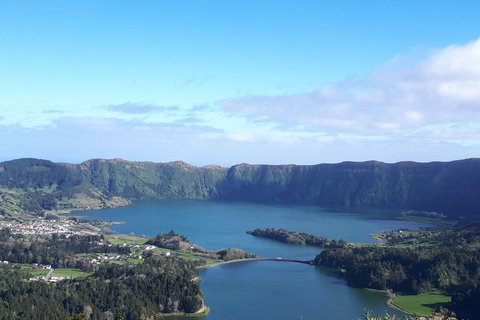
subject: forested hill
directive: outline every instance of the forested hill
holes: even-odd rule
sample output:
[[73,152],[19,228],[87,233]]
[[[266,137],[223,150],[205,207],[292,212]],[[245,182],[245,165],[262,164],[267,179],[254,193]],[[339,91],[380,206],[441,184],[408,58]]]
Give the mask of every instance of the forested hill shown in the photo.
[[294,165],[254,165],[242,164],[227,168],[216,166],[196,167],[180,161],[168,163],[132,162],[119,159],[109,160],[95,159],[76,165],[33,159],[20,159],[0,163],[0,183],[3,202],[8,195],[8,190],[21,189],[26,200],[48,194],[53,195],[57,202],[63,197],[74,194],[101,199],[104,203],[113,197],[128,199],[179,198],[199,198],[279,203],[375,207],[436,211],[452,216],[466,216],[477,214],[480,207],[480,159],[469,159],[450,162],[438,162],[426,163],[404,162],[389,164],[374,161],[364,162],[345,162],[337,164],[322,164],[306,166]]

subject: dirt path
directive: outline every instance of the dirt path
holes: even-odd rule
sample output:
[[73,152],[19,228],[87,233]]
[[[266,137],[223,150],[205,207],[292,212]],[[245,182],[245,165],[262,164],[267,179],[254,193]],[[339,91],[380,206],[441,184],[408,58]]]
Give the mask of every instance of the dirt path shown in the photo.
[[198,314],[203,313],[206,311],[207,311],[207,307],[206,305],[202,303],[202,306],[199,310],[194,313],[194,314]]

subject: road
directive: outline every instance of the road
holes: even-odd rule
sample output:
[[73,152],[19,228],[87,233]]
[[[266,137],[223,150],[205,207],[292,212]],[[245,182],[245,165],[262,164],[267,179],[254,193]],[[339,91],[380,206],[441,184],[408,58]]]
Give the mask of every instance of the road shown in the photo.
[[52,267],[49,272],[44,278],[45,281],[49,281],[48,280],[52,274],[53,274],[54,270]]

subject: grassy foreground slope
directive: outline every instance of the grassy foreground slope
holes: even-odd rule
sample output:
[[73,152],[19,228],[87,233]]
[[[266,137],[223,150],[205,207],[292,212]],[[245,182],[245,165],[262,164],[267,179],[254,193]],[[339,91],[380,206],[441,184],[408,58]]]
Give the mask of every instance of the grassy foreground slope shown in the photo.
[[480,204],[480,159],[469,159],[457,161],[424,163],[404,162],[389,164],[373,161],[357,163],[322,164],[306,166],[292,165],[254,165],[242,164],[227,168],[216,166],[195,167],[180,161],[168,163],[134,162],[117,159],[110,160],[94,159],[77,165],[34,159],[19,159],[0,163],[0,186],[5,190],[18,193],[13,204],[7,200],[13,196],[3,192],[0,210],[7,212],[16,206],[32,212],[72,206],[88,208],[89,204],[82,203],[80,199],[91,199],[96,200],[89,207],[107,207],[129,204],[126,200],[166,198],[194,198],[260,202],[365,207],[375,207],[435,211],[444,213],[451,217],[475,215]]
[[437,311],[444,305],[446,305],[451,302],[451,298],[447,295],[443,294],[440,292],[431,292],[417,295],[398,295],[393,302],[393,304],[403,310],[407,310],[412,313],[424,315],[432,314],[432,309]]

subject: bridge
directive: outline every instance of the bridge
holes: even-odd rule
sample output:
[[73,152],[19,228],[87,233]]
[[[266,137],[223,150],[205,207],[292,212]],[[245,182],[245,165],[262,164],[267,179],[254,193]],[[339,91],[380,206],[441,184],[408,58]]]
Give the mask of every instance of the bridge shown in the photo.
[[303,264],[314,265],[314,260],[309,260],[289,259],[285,259],[278,257],[280,258],[257,258],[239,259],[222,262],[221,262],[215,265],[217,265],[235,263],[245,262],[254,261],[273,261],[290,262],[301,263]]
[[304,260],[292,259],[274,258],[256,258],[256,260],[263,261],[277,261],[294,262],[301,263],[305,264],[314,265],[314,261],[312,260]]

